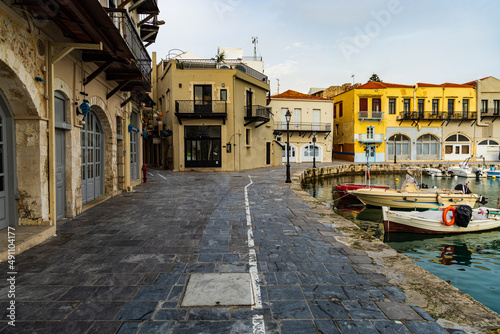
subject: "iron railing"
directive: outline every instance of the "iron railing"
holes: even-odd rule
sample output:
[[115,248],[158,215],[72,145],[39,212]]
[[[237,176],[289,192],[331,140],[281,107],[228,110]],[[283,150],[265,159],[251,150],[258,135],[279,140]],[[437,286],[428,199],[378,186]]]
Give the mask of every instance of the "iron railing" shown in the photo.
[[384,117],[384,112],[378,111],[359,111],[358,115],[358,119],[361,120],[366,120],[370,119],[377,120],[382,120]]
[[199,115],[208,114],[227,114],[227,105],[226,101],[214,100],[208,103],[203,101],[185,100],[175,100],[175,112],[181,114],[201,114]]
[[365,134],[357,134],[355,140],[360,142],[369,143],[374,143],[383,142],[384,140],[384,134],[377,133],[371,134],[363,133]]
[[[311,132],[315,131],[320,132],[331,132],[331,123],[321,123],[301,122],[290,122],[289,131],[296,131]],[[287,130],[287,122],[276,122],[275,125],[274,130],[285,131]]]
[[129,49],[134,57],[134,61],[149,84],[151,83],[151,59],[133,22],[126,9],[109,8],[105,8],[110,18],[129,48]]
[[500,116],[500,109],[496,108],[482,108],[481,111],[481,116]]
[[262,73],[246,65],[238,60],[226,60],[222,62],[218,62],[214,59],[177,59],[176,61],[178,69],[235,69],[245,73],[253,77],[258,80],[263,82],[268,83],[268,77]]
[[444,111],[404,111],[399,113],[399,119],[414,120],[422,120],[445,119],[452,119],[467,120],[467,119],[471,120],[477,118],[477,113],[472,111],[456,111],[452,112]]
[[271,108],[259,105],[252,105],[250,106],[245,106],[244,109],[245,113],[245,117],[250,118],[264,118],[268,119],[271,118],[272,113],[271,112]]

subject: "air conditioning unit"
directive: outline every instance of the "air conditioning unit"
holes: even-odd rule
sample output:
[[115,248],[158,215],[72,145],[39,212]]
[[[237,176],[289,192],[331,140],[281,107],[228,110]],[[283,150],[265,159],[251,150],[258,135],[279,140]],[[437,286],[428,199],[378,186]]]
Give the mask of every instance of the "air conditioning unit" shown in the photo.
[[397,116],[396,119],[398,120],[402,120],[402,117],[401,116]]

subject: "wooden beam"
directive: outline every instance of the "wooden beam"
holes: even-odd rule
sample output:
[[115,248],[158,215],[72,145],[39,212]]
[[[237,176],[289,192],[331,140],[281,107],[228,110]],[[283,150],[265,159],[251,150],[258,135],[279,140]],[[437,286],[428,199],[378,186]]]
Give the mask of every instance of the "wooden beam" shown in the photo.
[[134,98],[139,94],[142,92],[134,92],[136,93],[131,93],[130,97],[125,100],[121,103],[121,107],[123,107],[127,104]]
[[133,0],[126,0],[122,2],[118,7],[120,9],[122,9],[132,1]]
[[119,81],[124,80],[140,80],[142,79],[142,75],[123,72],[121,73],[107,73],[106,76],[106,80],[110,81],[111,80]]
[[129,8],[129,12],[131,12],[137,8],[145,2],[147,0],[140,0],[137,2]]
[[116,93],[124,87],[129,81],[127,80],[125,80],[118,85],[106,95],[106,98],[109,99]]
[[146,17],[146,18],[139,22],[137,26],[140,27],[150,19],[153,17],[154,17],[155,14],[151,14]]
[[100,74],[108,68],[113,62],[113,60],[110,60],[108,61],[102,65],[92,73],[86,78],[84,78],[83,83],[84,87],[85,86],[98,76]]

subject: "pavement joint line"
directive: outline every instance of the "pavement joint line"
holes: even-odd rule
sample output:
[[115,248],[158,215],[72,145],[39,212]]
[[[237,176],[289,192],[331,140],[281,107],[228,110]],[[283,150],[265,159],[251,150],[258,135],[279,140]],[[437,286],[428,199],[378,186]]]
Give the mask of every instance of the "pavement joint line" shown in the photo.
[[[249,252],[249,259],[248,261],[252,287],[255,306],[252,306],[252,309],[262,309],[262,300],[260,288],[259,283],[259,279],[257,267],[257,258],[255,249],[255,245],[253,237],[252,222],[251,215],[248,192],[248,188],[253,184],[252,176],[248,175],[250,182],[244,187],[245,203],[245,207],[247,227],[247,233]],[[252,319],[253,329],[253,334],[265,334],[265,329],[263,315],[253,315]]]
[[168,179],[159,173],[156,174],[165,180]]

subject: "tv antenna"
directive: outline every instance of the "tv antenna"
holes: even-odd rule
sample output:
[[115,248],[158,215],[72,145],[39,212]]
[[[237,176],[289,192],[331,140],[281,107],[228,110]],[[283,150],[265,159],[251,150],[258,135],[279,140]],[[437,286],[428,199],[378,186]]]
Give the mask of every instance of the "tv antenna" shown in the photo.
[[256,60],[257,56],[257,49],[256,51],[258,41],[258,37],[252,37],[252,44],[254,44],[254,57]]
[[279,92],[280,82],[279,84],[280,79],[277,78],[276,81],[277,79],[277,93],[279,96]]

